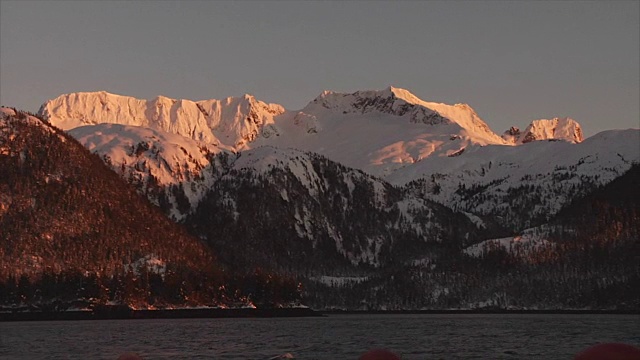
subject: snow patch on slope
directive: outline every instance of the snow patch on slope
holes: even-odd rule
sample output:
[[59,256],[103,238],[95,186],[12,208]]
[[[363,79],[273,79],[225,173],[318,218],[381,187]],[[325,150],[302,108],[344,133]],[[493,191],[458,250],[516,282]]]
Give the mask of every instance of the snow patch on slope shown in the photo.
[[233,165],[235,170],[249,169],[264,175],[275,169],[281,169],[285,171],[290,171],[303,186],[308,189],[311,195],[317,196],[323,186],[323,182],[313,168],[308,155],[300,151],[292,149],[282,149],[268,146],[264,146],[242,152]]
[[502,249],[513,255],[520,256],[525,256],[532,252],[548,246],[552,243],[546,239],[549,230],[544,227],[537,227],[524,230],[521,235],[496,239],[490,239],[468,247],[462,251],[467,255],[473,257],[481,257],[492,251]]
[[365,277],[343,276],[334,276],[322,275],[324,276],[312,277],[311,276],[310,280],[318,282],[328,286],[335,287],[339,287],[350,286],[364,282],[368,281],[370,277],[363,276]]

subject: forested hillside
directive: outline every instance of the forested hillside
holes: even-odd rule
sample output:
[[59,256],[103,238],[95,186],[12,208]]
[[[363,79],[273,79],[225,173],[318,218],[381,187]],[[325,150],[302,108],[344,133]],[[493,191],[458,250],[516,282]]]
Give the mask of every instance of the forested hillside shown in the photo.
[[479,257],[461,254],[442,257],[394,271],[383,272],[358,281],[330,283],[326,281],[310,281],[307,286],[310,304],[332,308],[388,309],[453,308],[550,309],[621,309],[639,311],[640,305],[637,290],[640,286],[640,237],[638,225],[640,221],[640,199],[638,187],[640,179],[640,166],[634,165],[626,174],[566,207],[544,228],[548,231],[541,246],[521,248],[488,247]]
[[211,187],[193,213],[184,221],[195,234],[204,239],[219,252],[221,260],[239,268],[260,266],[306,276],[360,273],[379,268],[397,267],[409,262],[449,249],[459,250],[465,245],[481,239],[478,227],[464,214],[454,212],[442,205],[407,195],[399,188],[361,171],[349,168],[316,154],[265,147],[243,153]]
[[171,221],[104,164],[97,155],[92,154],[70,136],[38,118],[14,109],[2,108],[0,115],[0,295],[0,303],[10,304],[43,301],[83,299],[90,302],[118,301],[143,306],[153,303],[159,304],[204,303],[211,305],[238,302],[274,302],[268,295],[287,291],[287,300],[296,300],[297,286],[294,282],[276,277],[266,272],[247,269],[243,273],[227,274],[218,265],[212,250],[190,235],[180,226]]
[[183,263],[190,267],[197,267],[214,261],[210,251],[191,237],[182,229],[169,222],[159,210],[139,195],[115,173],[105,166],[101,159],[88,151],[69,136],[34,117],[18,112],[16,116],[7,116],[2,122],[0,142],[2,153],[0,160],[0,236],[3,240],[0,255],[4,263],[1,275],[6,276],[8,269],[29,274],[46,270],[79,269],[111,274],[124,265],[148,255],[153,255],[166,261]]

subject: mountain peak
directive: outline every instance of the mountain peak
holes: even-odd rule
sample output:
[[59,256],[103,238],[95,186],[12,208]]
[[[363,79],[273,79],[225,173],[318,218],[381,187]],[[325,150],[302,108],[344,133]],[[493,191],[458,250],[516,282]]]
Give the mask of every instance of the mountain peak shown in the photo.
[[308,105],[303,111],[305,113],[312,113],[317,110],[327,109],[333,113],[342,114],[362,115],[370,113],[379,113],[386,114],[398,117],[408,117],[410,123],[422,123],[430,125],[448,124],[454,121],[442,115],[437,111],[429,107],[429,103],[424,102],[406,90],[390,86],[382,90],[363,90],[352,93],[341,93],[325,91]]
[[507,142],[518,145],[539,140],[562,140],[574,143],[579,143],[583,141],[583,134],[580,124],[575,120],[568,117],[556,117],[552,119],[544,119],[534,120],[524,131],[520,131],[517,127],[513,127],[505,132],[502,136]]
[[353,97],[366,98],[397,99],[403,100],[410,104],[419,105],[424,102],[408,90],[392,86],[388,86],[382,90],[359,90],[352,93],[343,93],[329,90],[325,90],[311,102],[314,103],[322,103],[323,101],[331,101],[337,98]]
[[419,105],[425,102],[420,99],[408,90],[391,86],[382,91],[382,93],[389,93],[390,97],[394,97],[405,101],[408,103]]

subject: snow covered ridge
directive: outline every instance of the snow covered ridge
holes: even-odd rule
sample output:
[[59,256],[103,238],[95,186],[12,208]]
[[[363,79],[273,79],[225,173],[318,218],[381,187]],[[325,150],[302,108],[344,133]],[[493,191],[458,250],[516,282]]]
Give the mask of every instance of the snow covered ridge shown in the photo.
[[3,125],[9,118],[13,118],[21,120],[33,124],[42,125],[42,121],[38,118],[27,112],[17,110],[13,108],[5,107],[0,107],[0,122],[1,120]]
[[[492,144],[510,145],[527,142],[506,140],[494,133],[468,104],[450,105],[424,101],[404,89],[389,87],[383,90],[346,93],[324,92],[300,111],[287,111],[280,105],[263,103],[251,95],[198,101],[172,99],[162,96],[147,100],[112,94],[103,91],[74,93],[62,95],[43,104],[39,113],[57,127],[67,130],[80,126],[107,123],[147,127],[184,136],[228,149],[239,151],[259,145],[294,147],[332,157],[326,145],[347,142],[366,147],[367,153],[379,152],[387,153],[387,149],[404,148],[401,153],[386,159],[375,157],[366,164],[337,160],[361,169],[374,163],[406,162],[409,158],[415,159],[427,155],[448,155],[462,150],[469,144],[487,145]],[[577,142],[581,140],[569,135],[579,125],[572,121],[560,121],[553,124],[532,124],[525,133],[530,133],[526,141],[559,138]],[[385,134],[398,133],[403,142],[368,137],[371,132]],[[460,143],[453,146],[446,146],[444,138]],[[343,153],[352,149],[341,146],[335,151]]]
[[504,143],[477,114],[469,105],[465,104],[450,105],[423,101],[408,91],[400,88],[390,87],[380,91],[358,91],[351,94],[337,93],[325,91],[304,109],[313,108],[316,104],[328,109],[345,114],[354,113],[363,114],[373,112],[384,113],[400,117],[407,115],[410,123],[420,123],[430,125],[438,125],[457,124],[475,136],[483,139],[488,143]]
[[548,220],[573,199],[583,196],[622,175],[634,164],[640,163],[640,129],[603,131],[577,144],[561,141],[537,141],[517,146],[488,146],[471,148],[460,156],[451,158],[431,157],[412,166],[400,169],[386,178],[390,182],[417,192],[423,197],[446,205],[455,210],[502,219],[501,223],[513,229],[520,230]]
[[101,91],[65,94],[44,103],[38,113],[53,124],[65,130],[69,130],[80,126],[107,123],[146,127],[180,135],[211,144],[235,147],[239,147],[261,135],[270,136],[273,131],[270,126],[274,121],[274,117],[284,112],[284,108],[279,105],[261,102],[249,95],[235,98],[231,97],[221,100],[210,100],[196,101],[171,99],[161,95],[151,100],[142,100]]
[[519,145],[534,141],[554,139],[563,140],[573,143],[579,143],[584,140],[581,126],[573,119],[565,117],[566,118],[556,118],[549,120],[545,119],[535,120],[522,132],[516,127],[512,127],[501,136],[509,143]]

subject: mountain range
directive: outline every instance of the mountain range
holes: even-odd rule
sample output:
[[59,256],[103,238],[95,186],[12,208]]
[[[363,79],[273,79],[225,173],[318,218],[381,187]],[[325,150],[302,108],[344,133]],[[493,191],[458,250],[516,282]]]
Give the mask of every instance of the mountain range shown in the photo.
[[290,111],[277,104],[266,104],[249,95],[221,100],[194,101],[169,99],[161,96],[149,101],[111,94],[104,92],[67,94],[46,102],[38,113],[60,129],[69,130],[81,126],[105,123],[144,127],[179,135],[223,149],[238,152],[265,145],[314,152],[350,167],[356,168],[377,176],[383,176],[432,156],[452,156],[479,146],[493,145],[520,144],[535,140],[560,139],[575,143],[583,141],[580,125],[572,119],[536,120],[514,139],[506,140],[492,131],[470,106],[465,104],[449,105],[422,101],[406,90],[390,87],[381,91],[360,91],[350,94],[343,94],[326,91],[299,111]]
[[[268,146],[282,150],[268,157],[284,156],[280,164],[289,164],[287,158],[299,151],[322,156],[349,168],[356,169],[398,187],[406,187],[418,196],[476,216],[491,216],[512,231],[519,231],[539,221],[547,220],[572,198],[583,195],[621,175],[640,158],[637,144],[640,136],[637,128],[599,133],[583,142],[581,126],[568,117],[533,121],[523,133],[513,127],[500,137],[466,104],[449,105],[422,101],[406,90],[390,87],[380,91],[359,91],[348,95],[325,91],[300,111],[290,111],[277,104],[266,104],[249,95],[222,100],[188,101],[161,97],[148,101],[101,92],[68,94],[46,102],[39,113],[52,124],[68,131],[89,149],[103,156],[114,168],[133,182],[158,205],[161,200],[173,218],[181,219],[194,210],[206,192],[224,171],[214,155],[224,154],[226,160],[253,153],[260,147]],[[257,174],[265,171],[260,160],[253,160]],[[159,199],[157,186],[172,189]],[[507,201],[517,193],[525,193],[515,201]],[[201,171],[214,167],[216,171]]]
[[[461,299],[459,278],[467,277],[471,268],[489,266],[486,282],[496,282],[495,261],[521,265],[523,256],[537,259],[562,241],[555,237],[561,227],[565,234],[579,222],[575,217],[558,220],[561,212],[625,174],[640,162],[640,129],[604,131],[584,140],[580,124],[571,118],[535,119],[522,132],[515,126],[498,136],[469,105],[426,102],[404,89],[390,87],[384,90],[347,93],[323,92],[301,110],[289,110],[279,105],[262,102],[249,95],[221,100],[176,100],[160,96],[150,101],[103,92],[66,94],[44,103],[37,115],[51,125],[64,131],[98,157],[133,188],[217,254],[221,265],[233,272],[266,267],[299,279],[306,285],[308,302],[317,307],[374,308],[397,308],[475,306],[507,306],[504,297],[479,291]],[[566,306],[560,300],[550,303],[542,299],[526,306]],[[558,286],[557,269],[552,267],[547,286]],[[636,236],[623,220],[625,238]]]

